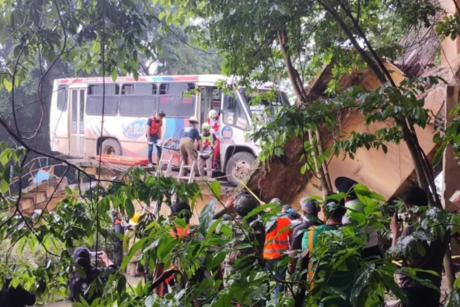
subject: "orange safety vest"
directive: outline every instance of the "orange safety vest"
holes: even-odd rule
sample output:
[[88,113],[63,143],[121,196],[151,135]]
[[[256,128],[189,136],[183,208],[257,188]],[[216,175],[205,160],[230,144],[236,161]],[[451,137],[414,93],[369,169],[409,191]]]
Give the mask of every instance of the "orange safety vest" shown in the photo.
[[277,223],[276,228],[266,234],[265,242],[267,242],[264,248],[264,252],[263,253],[264,259],[276,259],[280,257],[282,253],[289,249],[289,235],[290,231],[286,227],[290,227],[291,223],[289,218],[285,217],[279,217],[276,222]]
[[[177,226],[175,229],[171,229],[170,232],[171,235],[176,238],[183,238],[189,235],[189,231],[190,227],[188,224],[186,227],[181,227]],[[164,280],[167,285],[174,277],[174,274],[173,276],[171,276]],[[172,263],[169,268],[170,269],[174,267]]]
[[186,227],[181,227],[177,226],[176,229],[177,230],[172,229],[170,230],[170,234],[174,237],[178,238],[182,238],[186,236],[188,236],[190,227],[188,224]]
[[151,135],[160,134],[162,125],[162,121],[156,122],[156,118],[155,117],[151,117],[150,134]]

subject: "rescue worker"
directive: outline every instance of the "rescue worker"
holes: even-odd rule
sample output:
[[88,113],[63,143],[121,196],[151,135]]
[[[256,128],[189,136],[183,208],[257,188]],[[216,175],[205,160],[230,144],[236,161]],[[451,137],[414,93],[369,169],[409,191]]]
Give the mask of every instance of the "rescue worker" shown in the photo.
[[[181,161],[184,165],[188,165],[187,161],[189,158],[191,166],[195,162],[194,172],[198,175],[198,168],[197,163],[198,154],[196,146],[197,143],[198,150],[201,151],[202,144],[201,143],[201,138],[198,129],[196,128],[198,124],[198,119],[192,115],[189,120],[189,125],[183,129],[180,140],[180,153]],[[181,174],[182,177],[186,174]]]
[[[136,235],[136,229],[140,219],[141,215],[138,211],[133,216],[129,221],[129,227],[126,232],[125,235],[126,244],[126,248],[125,252],[128,253],[129,251],[134,245],[139,240]],[[138,250],[130,260],[128,264],[127,270],[127,274],[133,277],[141,276],[143,273],[143,268],[139,261],[139,256],[142,250]]]
[[[336,289],[343,294],[327,301],[326,306],[351,307],[351,294],[356,275],[358,271],[358,267],[352,258],[348,258],[343,262],[347,269],[338,269],[331,266],[320,265],[320,261],[314,257],[315,249],[318,245],[318,238],[321,233],[333,232],[340,229],[343,225],[342,221],[346,211],[343,202],[332,200],[327,200],[323,207],[324,213],[327,219],[325,224],[317,226],[311,226],[309,230],[303,234],[302,245],[303,253],[309,262],[308,269],[308,280],[313,281],[316,279],[321,279],[327,276],[328,280],[327,284],[331,289]],[[345,248],[342,242],[331,242],[329,248],[328,252],[324,255],[324,259],[330,259],[334,253],[336,253],[341,249]],[[324,291],[322,295],[321,299],[330,294]]]
[[118,267],[120,267],[123,259],[123,243],[122,238],[119,238],[124,236],[124,227],[123,223],[121,219],[121,213],[117,211],[113,211],[112,214],[113,221],[112,222],[114,233],[114,255],[113,253],[114,260],[114,264]]
[[[364,205],[358,198],[354,190],[354,186],[359,183],[352,179],[345,177],[338,177],[335,181],[336,189],[340,192],[347,193],[348,195],[345,199],[345,207],[347,210],[342,223],[346,225],[351,223],[351,213],[354,212],[360,213],[364,213]],[[363,258],[376,257],[381,257],[382,253],[379,246],[379,240],[377,231],[373,229],[368,229],[367,234],[368,235],[367,242],[362,253]]]
[[[284,281],[286,277],[287,264],[283,265],[280,264],[290,247],[290,243],[292,239],[291,220],[286,216],[280,216],[269,230],[266,235],[263,256],[266,261],[266,269],[272,273],[278,281]],[[284,290],[283,284],[279,282],[276,286],[274,294],[275,298]]]
[[[181,226],[173,221],[175,225],[170,231],[171,236],[175,238],[184,239],[193,237],[193,230],[190,224],[190,220],[192,216],[192,212],[190,206],[187,202],[183,201],[177,201],[172,204],[171,209],[171,213],[172,217],[174,217],[185,220],[186,226]],[[162,298],[167,291],[169,285],[174,285],[174,275],[165,279],[165,282],[161,284],[157,287],[155,289],[156,294]],[[205,275],[205,268],[199,267],[196,272],[194,276],[191,277],[190,282],[194,283],[202,281]],[[163,274],[164,270],[164,263],[159,263],[155,271],[155,279],[159,278]],[[179,259],[174,259],[173,262],[174,263],[181,260]],[[169,269],[174,268],[172,263]],[[180,267],[180,263],[175,263],[179,265]]]
[[219,124],[219,120],[220,116],[216,110],[213,109],[209,111],[209,112],[207,121],[210,126],[211,130],[211,132],[215,137],[215,142],[212,166],[214,169],[218,169],[219,166],[220,152],[219,127],[221,126]]
[[297,257],[298,252],[302,250],[302,241],[304,233],[312,226],[316,226],[320,224],[320,220],[318,218],[319,208],[315,200],[310,200],[306,197],[303,197],[300,201],[300,205],[302,209],[302,218],[301,223],[293,226],[293,237],[291,241],[290,252],[290,256],[292,259],[288,266],[288,271],[290,275],[294,274],[296,268],[297,262]]
[[[94,300],[102,295],[101,286],[94,288],[94,291],[89,290],[90,287],[94,287],[93,282],[97,280],[106,279],[106,274],[110,274],[117,270],[117,268],[107,256],[104,251],[97,252],[91,252],[87,247],[78,247],[73,254],[74,261],[84,272],[84,274],[80,275],[81,270],[75,269],[69,281],[70,299],[73,302],[80,302],[82,296],[87,303],[91,304]],[[105,265],[105,268],[91,265],[91,256],[96,257]],[[101,277],[100,274],[104,274]]]
[[215,135],[210,133],[210,126],[207,122],[202,125],[202,133],[201,137],[202,145],[202,150],[199,155],[198,162],[198,167],[201,178],[205,176],[205,168],[206,170],[208,179],[212,177],[212,169],[213,149],[216,139]]
[[[398,238],[402,238],[399,244],[405,246],[412,243],[421,246],[421,253],[417,247],[417,250],[403,258],[403,268],[411,269],[415,271],[415,278],[402,274],[399,279],[401,289],[407,298],[406,302],[398,302],[394,307],[414,307],[418,306],[429,307],[440,307],[442,274],[443,270],[443,258],[448,247],[450,238],[449,230],[442,226],[433,231],[434,237],[429,239],[422,236],[410,236],[425,224],[422,214],[423,210],[419,210],[428,206],[428,196],[426,191],[418,187],[411,187],[401,197],[408,213],[406,217],[407,226],[400,232],[401,226],[396,213],[392,218],[390,226],[392,233],[392,246],[398,245]],[[416,207],[420,208],[416,210],[410,210]],[[426,282],[422,284],[422,280]]]
[[[229,198],[225,206],[228,211],[235,209],[236,216],[232,224],[232,229],[234,241],[230,246],[230,250],[224,261],[224,285],[229,286],[234,282],[233,278],[242,277],[238,274],[233,274],[238,270],[242,270],[252,265],[261,264],[261,254],[262,256],[265,240],[265,229],[263,224],[258,218],[257,214],[245,220],[244,219],[250,212],[259,206],[258,202],[248,191],[244,191],[233,198]],[[257,248],[253,247],[238,248],[238,245],[252,245],[254,241],[258,242]],[[250,232],[245,233],[240,225],[244,224],[250,227]],[[235,282],[244,283],[244,277],[243,279]],[[238,259],[238,266],[235,265]]]
[[163,120],[166,115],[162,110],[157,115],[149,118],[147,122],[146,129],[146,135],[148,142],[148,160],[149,166],[153,165],[152,159],[153,147],[156,146],[157,154],[157,165],[161,158],[161,146],[157,146],[158,141],[161,139],[162,131]]

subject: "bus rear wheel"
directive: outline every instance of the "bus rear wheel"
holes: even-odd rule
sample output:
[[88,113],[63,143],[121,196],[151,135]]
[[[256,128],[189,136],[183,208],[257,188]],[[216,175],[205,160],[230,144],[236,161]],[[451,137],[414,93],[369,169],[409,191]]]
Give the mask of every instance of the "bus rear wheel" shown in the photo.
[[101,155],[114,155],[121,156],[122,154],[120,145],[117,140],[111,139],[106,139],[102,142],[101,151]]
[[236,186],[241,182],[239,181],[245,182],[249,179],[252,174],[251,168],[255,160],[255,156],[250,153],[246,152],[238,152],[231,157],[228,162],[226,166],[226,173],[228,181],[232,185]]

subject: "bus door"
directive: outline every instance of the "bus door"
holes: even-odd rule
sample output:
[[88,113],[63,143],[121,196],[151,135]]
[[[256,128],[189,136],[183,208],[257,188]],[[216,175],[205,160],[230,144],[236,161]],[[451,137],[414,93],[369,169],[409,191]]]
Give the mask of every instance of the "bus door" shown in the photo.
[[70,104],[69,121],[70,125],[69,130],[69,155],[84,155],[85,131],[84,121],[86,89],[82,88],[74,88],[70,90]]
[[220,132],[221,145],[220,149],[221,167],[223,168],[226,162],[225,160],[227,149],[236,145],[241,145],[245,143],[245,134],[250,126],[249,115],[241,100],[237,91],[229,95],[222,95],[221,119]]
[[221,97],[221,90],[215,87],[201,87],[200,90],[200,102],[201,100],[199,111],[197,112],[198,118],[201,124],[207,122],[210,110],[213,109],[220,113]]

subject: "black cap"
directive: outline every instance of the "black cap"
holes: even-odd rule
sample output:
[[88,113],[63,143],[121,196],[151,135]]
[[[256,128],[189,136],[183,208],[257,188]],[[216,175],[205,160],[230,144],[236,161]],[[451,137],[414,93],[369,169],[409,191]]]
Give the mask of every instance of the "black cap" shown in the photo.
[[346,193],[348,194],[353,193],[353,188],[358,182],[354,180],[347,177],[338,177],[335,181],[335,185],[337,190],[340,192]]
[[412,187],[407,190],[401,197],[404,202],[409,205],[414,206],[428,206],[428,199],[427,192],[424,190],[418,187]]
[[253,210],[259,206],[259,202],[248,192],[244,189],[242,192],[235,197],[235,212],[239,215],[244,217],[248,214]]
[[174,202],[171,207],[171,214],[175,216],[180,214],[187,214],[187,216],[190,216],[191,210],[191,209],[188,203],[184,201],[176,201],[178,202]]
[[307,199],[309,198],[305,197],[300,200],[300,205],[303,211],[304,211],[308,214],[313,215],[317,215],[319,211],[319,209],[316,201],[314,200],[309,200]]
[[157,115],[161,117],[165,117],[167,115],[162,111],[160,111]]
[[84,247],[78,247],[78,248],[74,250],[73,257],[75,261],[78,258],[90,258],[91,253],[92,254],[88,248]]

